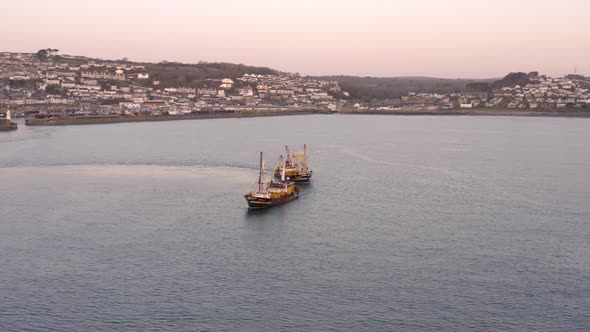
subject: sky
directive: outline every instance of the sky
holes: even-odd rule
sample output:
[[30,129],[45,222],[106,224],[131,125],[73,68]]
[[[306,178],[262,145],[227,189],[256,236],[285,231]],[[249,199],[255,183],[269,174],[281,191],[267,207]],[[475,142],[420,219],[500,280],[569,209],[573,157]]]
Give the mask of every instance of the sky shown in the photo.
[[112,0],[90,1],[68,0],[2,0],[0,15],[0,51],[35,52],[42,48],[57,48],[61,53],[112,59],[128,58],[135,61],[228,62],[269,67],[284,71],[310,75],[409,76],[424,76],[454,78],[496,78],[515,71],[537,71],[554,77],[576,72],[590,76],[590,0],[415,0],[411,1],[391,0],[313,0],[243,0],[206,1],[196,0]]

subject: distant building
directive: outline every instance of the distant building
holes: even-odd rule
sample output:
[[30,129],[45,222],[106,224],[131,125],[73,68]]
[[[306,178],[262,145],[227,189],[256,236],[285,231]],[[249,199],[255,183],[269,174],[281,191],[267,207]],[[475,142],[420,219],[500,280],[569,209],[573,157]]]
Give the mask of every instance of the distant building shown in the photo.
[[108,72],[88,71],[82,71],[80,74],[81,78],[99,79],[114,80],[124,80],[126,79],[125,74],[121,73],[112,73]]
[[228,78],[224,78],[221,82],[220,88],[224,89],[228,89],[232,88],[233,84],[234,84],[233,80],[232,80]]
[[197,94],[202,95],[209,95],[214,96],[212,95],[217,95],[217,89],[213,88],[198,88],[197,90]]

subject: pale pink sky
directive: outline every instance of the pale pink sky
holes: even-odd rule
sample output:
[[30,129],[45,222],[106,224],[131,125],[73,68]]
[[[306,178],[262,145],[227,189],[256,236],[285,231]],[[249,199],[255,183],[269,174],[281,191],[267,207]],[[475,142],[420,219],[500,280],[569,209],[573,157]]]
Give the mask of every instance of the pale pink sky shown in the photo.
[[64,53],[113,59],[126,57],[139,61],[221,61],[264,66],[309,75],[338,74],[383,76],[490,77],[498,77],[512,71],[539,71],[546,74],[558,76],[573,72],[576,65],[579,73],[590,75],[590,0],[417,0],[413,1],[345,0],[242,0],[207,1],[193,0],[103,0],[99,1],[49,0],[3,1],[0,19],[0,51],[16,51],[31,52],[48,47],[60,49]]

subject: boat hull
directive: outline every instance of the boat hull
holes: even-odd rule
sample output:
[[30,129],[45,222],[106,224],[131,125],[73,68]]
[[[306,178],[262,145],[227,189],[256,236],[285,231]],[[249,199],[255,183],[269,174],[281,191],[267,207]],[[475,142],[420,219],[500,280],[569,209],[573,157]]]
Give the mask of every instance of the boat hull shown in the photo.
[[0,122],[0,131],[4,131],[17,130],[18,128],[17,123],[8,121],[9,120],[3,120],[1,121]]
[[250,209],[263,209],[279,205],[284,204],[298,198],[300,193],[299,190],[295,190],[292,194],[284,197],[278,198],[272,199],[274,198],[263,198],[252,196],[248,194],[244,196],[247,202]]
[[298,183],[306,183],[310,182],[312,174],[302,174],[300,175],[296,175],[290,178],[290,180],[291,180]]

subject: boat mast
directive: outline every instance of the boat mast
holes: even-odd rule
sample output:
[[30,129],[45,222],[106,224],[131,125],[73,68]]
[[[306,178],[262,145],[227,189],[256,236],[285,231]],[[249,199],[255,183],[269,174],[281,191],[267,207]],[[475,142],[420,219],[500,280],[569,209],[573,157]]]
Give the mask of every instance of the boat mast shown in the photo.
[[275,178],[280,177],[281,177],[282,172],[284,167],[284,162],[283,164],[284,158],[281,154],[279,158],[279,159],[273,171],[272,176],[270,182],[275,183]]
[[264,190],[264,167],[263,152],[260,152],[260,167],[259,171],[258,188],[258,192],[263,192]]
[[292,162],[291,159],[291,155],[289,149],[289,148],[286,144],[285,148],[287,157],[286,160],[286,165],[291,166]]
[[307,174],[308,171],[307,156],[306,150],[307,152],[306,148],[306,144],[304,144],[304,170]]
[[285,165],[283,165],[281,175],[281,180],[284,184],[285,180]]

